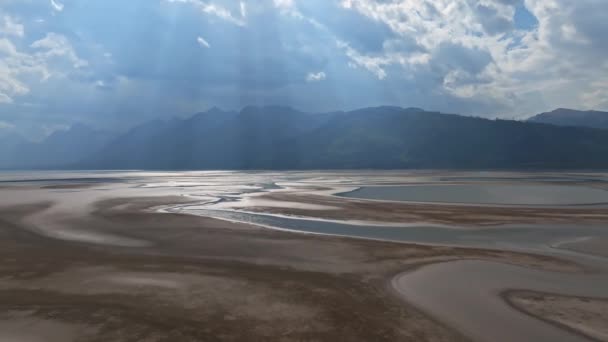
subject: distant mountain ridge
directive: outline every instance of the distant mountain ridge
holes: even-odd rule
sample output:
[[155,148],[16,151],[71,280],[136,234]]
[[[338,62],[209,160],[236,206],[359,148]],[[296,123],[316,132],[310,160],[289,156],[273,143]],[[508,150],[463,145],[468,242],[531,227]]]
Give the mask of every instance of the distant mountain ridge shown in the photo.
[[593,110],[587,111],[583,111],[563,108],[559,108],[553,111],[539,114],[528,119],[529,122],[544,123],[562,126],[585,127],[604,129],[608,129],[608,112],[597,111]]
[[405,169],[409,168],[464,169],[591,169],[608,168],[608,130],[550,125],[527,121],[493,120],[425,111],[419,108],[381,107],[365,108],[348,112],[306,113],[287,107],[270,106],[266,107],[246,107],[240,111],[224,111],[217,108],[196,114],[190,118],[150,121],[118,136],[114,136],[84,127],[77,127],[50,137],[44,143],[24,145],[18,148],[22,153],[15,167],[26,168],[114,169],[151,169],[174,170],[197,169],[277,169]]
[[22,138],[12,140],[12,144],[0,149],[0,168],[23,169],[37,169],[46,168],[50,169],[63,168],[71,168],[75,165],[91,155],[96,153],[113,139],[115,138],[115,134],[108,132],[91,128],[83,124],[76,124],[67,130],[61,130],[53,133],[41,142],[34,142],[28,141]]
[[168,169],[352,169],[439,168],[500,168],[504,169],[527,168],[608,168],[608,132],[583,128],[561,127],[506,120],[492,120],[426,111],[418,108],[383,107],[366,108],[353,111],[315,114],[302,112],[286,107],[247,107],[239,112],[225,112],[217,109],[198,114],[188,119],[151,123],[135,129],[120,137],[80,165],[85,168]]

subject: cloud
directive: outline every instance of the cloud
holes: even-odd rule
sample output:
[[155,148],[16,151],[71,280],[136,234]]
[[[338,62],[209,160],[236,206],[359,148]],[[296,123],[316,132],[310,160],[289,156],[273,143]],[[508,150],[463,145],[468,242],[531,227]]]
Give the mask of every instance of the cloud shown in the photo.
[[[8,95],[1,92],[0,93],[0,104],[4,104],[11,103],[13,102],[12,98],[8,96]],[[1,82],[2,82],[1,78],[0,81]]]
[[206,48],[210,48],[210,44],[203,38],[199,36],[198,38],[197,36],[197,40],[198,44]]
[[8,38],[0,38],[0,103],[8,104],[14,102],[16,97],[24,96],[30,93],[31,87],[54,76],[64,76],[69,73],[70,69],[78,69],[88,66],[87,61],[79,58],[69,41],[65,36],[54,33],[49,33],[44,37],[35,41],[28,47],[23,45],[23,37],[16,35],[14,42]]
[[29,89],[23,78],[27,74],[39,71],[43,76],[46,72],[46,68],[32,56],[18,52],[16,46],[9,40],[5,38],[0,38],[0,103],[13,103],[13,96],[20,96],[28,93]]
[[240,7],[240,13],[242,18],[246,18],[247,16],[247,6],[245,2],[241,1],[239,5]]
[[487,51],[479,47],[467,47],[461,44],[449,42],[443,42],[433,50],[431,63],[440,68],[444,68],[446,72],[460,70],[475,75],[483,71],[493,60],[491,54]]
[[338,47],[343,49],[346,55],[351,61],[349,65],[352,67],[362,67],[373,73],[378,79],[382,80],[386,78],[387,74],[384,67],[394,62],[391,58],[391,56],[370,56],[362,54],[353,48],[347,43],[342,41],[338,41],[337,44]]
[[65,36],[51,32],[49,33],[43,38],[32,43],[31,47],[40,51],[38,55],[42,57],[46,60],[49,60],[53,58],[58,57],[66,59],[72,63],[73,68],[81,68],[87,66],[88,62],[78,57],[71,44]]
[[287,9],[295,7],[293,6],[295,5],[293,0],[273,0],[275,6],[278,8]]
[[306,81],[309,82],[316,82],[321,81],[326,79],[326,73],[322,71],[320,72],[315,72],[317,73],[312,72],[308,73],[306,77]]
[[53,9],[54,10],[58,12],[64,11],[63,10],[65,5],[55,0],[50,0],[51,5]]
[[580,95],[580,99],[583,104],[587,109],[603,108],[608,108],[608,80],[602,80],[594,82],[590,85],[591,87]]
[[232,12],[221,6],[213,3],[207,2],[200,0],[167,0],[168,2],[173,3],[180,3],[189,4],[193,6],[203,13],[215,16],[222,19],[233,23],[240,26],[244,26],[246,23],[245,19],[246,9],[246,5],[242,2],[239,3],[239,13],[242,17],[235,16]]
[[[608,2],[595,0],[575,2],[564,0],[545,1],[541,0],[512,1],[504,0],[474,2],[470,1],[427,0],[411,1],[344,0],[340,3],[345,9],[356,11],[376,21],[384,23],[403,40],[414,40],[419,47],[417,65],[403,61],[413,61],[414,50],[398,52],[386,50],[370,54],[348,45],[344,49],[352,64],[364,68],[383,80],[396,76],[432,78],[440,80],[428,92],[465,99],[473,104],[483,102],[488,105],[477,106],[477,114],[494,106],[493,112],[528,113],[559,106],[583,107],[588,104],[594,92],[591,86],[606,79],[608,40],[605,35],[608,25],[598,14],[608,10]],[[392,67],[396,75],[385,71]]]
[[[608,23],[603,14],[608,12],[606,0],[332,0],[163,0],[45,1],[0,0],[0,114],[4,120],[18,125],[35,126],[69,125],[75,121],[91,122],[102,126],[122,128],[154,118],[188,114],[216,105],[228,108],[237,108],[251,104],[291,105],[309,111],[344,109],[382,104],[420,107],[428,109],[492,117],[529,115],[561,107],[608,109]],[[332,82],[323,82],[329,75]]]
[[1,24],[0,29],[0,36],[4,35],[5,36],[9,36],[24,37],[24,26],[16,20],[10,16],[6,15],[3,18],[2,26]]

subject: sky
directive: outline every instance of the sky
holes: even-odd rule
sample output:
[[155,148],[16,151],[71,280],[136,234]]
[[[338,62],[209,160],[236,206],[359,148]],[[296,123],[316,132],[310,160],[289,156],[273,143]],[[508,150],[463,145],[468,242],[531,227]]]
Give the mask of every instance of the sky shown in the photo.
[[248,105],[285,105],[306,111],[334,111],[381,105],[393,105],[484,117],[521,118],[560,107],[608,110],[608,0],[177,0],[0,0],[0,132],[16,132],[36,139],[79,122],[104,129],[120,130],[149,120],[185,116],[214,107],[236,110]]

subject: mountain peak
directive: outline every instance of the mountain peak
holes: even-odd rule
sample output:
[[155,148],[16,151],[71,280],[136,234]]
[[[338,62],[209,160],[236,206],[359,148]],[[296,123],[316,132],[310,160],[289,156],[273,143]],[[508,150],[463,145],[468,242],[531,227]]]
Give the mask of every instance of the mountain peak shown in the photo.
[[206,113],[211,114],[218,114],[225,113],[225,111],[219,107],[218,106],[214,106],[212,107],[206,111]]
[[[289,107],[273,106],[258,107],[248,106],[241,111],[225,112],[216,107],[187,119],[170,122],[159,121],[142,125],[115,138],[89,133],[85,128],[78,135],[76,126],[63,134],[38,144],[29,144],[5,151],[6,165],[25,167],[65,167],[122,169],[250,169],[429,168],[608,168],[604,147],[608,145],[608,131],[585,128],[562,128],[504,120],[491,120],[425,111],[416,107],[405,108],[392,106],[374,107],[323,115],[301,112]],[[588,112],[589,116],[565,115],[570,120],[563,125],[586,124],[597,128],[607,116],[600,112]],[[560,119],[560,115],[548,113],[544,117]]]
[[604,112],[595,110],[587,110],[587,111],[564,108],[558,108],[550,112],[547,112],[536,115],[528,119],[529,122],[542,123],[563,126],[574,126],[595,128],[608,129],[608,112]]

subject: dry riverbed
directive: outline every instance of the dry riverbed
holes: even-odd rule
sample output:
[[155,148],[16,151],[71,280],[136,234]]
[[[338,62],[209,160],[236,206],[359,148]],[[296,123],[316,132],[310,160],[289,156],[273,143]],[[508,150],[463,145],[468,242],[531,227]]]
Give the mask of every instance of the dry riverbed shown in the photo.
[[520,291],[508,291],[504,295],[508,302],[514,307],[536,318],[541,319],[557,326],[577,332],[595,340],[602,341],[608,341],[608,299],[604,299],[561,295],[555,294],[518,290]]
[[[434,341],[467,341],[473,336],[467,330],[413,300],[395,287],[396,281],[405,286],[408,274],[465,262],[487,262],[519,268],[517,272],[548,272],[559,280],[590,275],[598,270],[554,255],[576,252],[600,257],[606,240],[580,238],[561,243],[551,255],[518,253],[510,251],[412,244],[286,232],[199,216],[157,211],[186,204],[207,208],[213,206],[324,219],[451,225],[461,227],[524,223],[596,223],[608,221],[608,209],[598,206],[557,208],[505,207],[474,205],[425,204],[370,201],[329,196],[338,189],[353,187],[356,179],[394,184],[417,176],[397,174],[313,173],[256,173],[204,172],[196,173],[117,173],[97,182],[97,175],[84,175],[92,182],[56,181],[0,184],[0,340],[14,341]],[[587,299],[596,304],[559,295],[541,296],[552,305],[538,305],[540,292],[507,299],[521,311],[511,310],[528,325],[546,324],[534,316],[565,330],[598,338],[606,313],[602,301]],[[600,318],[583,332],[557,319],[583,317],[590,313]],[[476,309],[469,303],[455,307],[453,315],[467,315]],[[497,292],[489,291],[488,299],[507,305]],[[464,278],[457,271],[453,277],[436,285],[449,285],[452,280]],[[488,269],[478,279],[496,279]],[[478,308],[487,304],[472,294]]]
[[452,341],[464,339],[460,334],[400,300],[387,287],[388,280],[396,273],[431,262],[473,258],[481,258],[541,268],[575,272],[578,266],[548,257],[503,252],[400,244],[286,233],[210,219],[185,215],[153,213],[144,209],[181,200],[177,198],[130,198],[99,201],[87,215],[67,218],[51,217],[47,219],[70,229],[122,237],[147,243],[133,247],[57,239],[38,234],[27,218],[49,208],[53,203],[41,203],[1,208],[0,216],[0,328],[5,339],[35,341],[243,341],[303,341],[397,341]]

